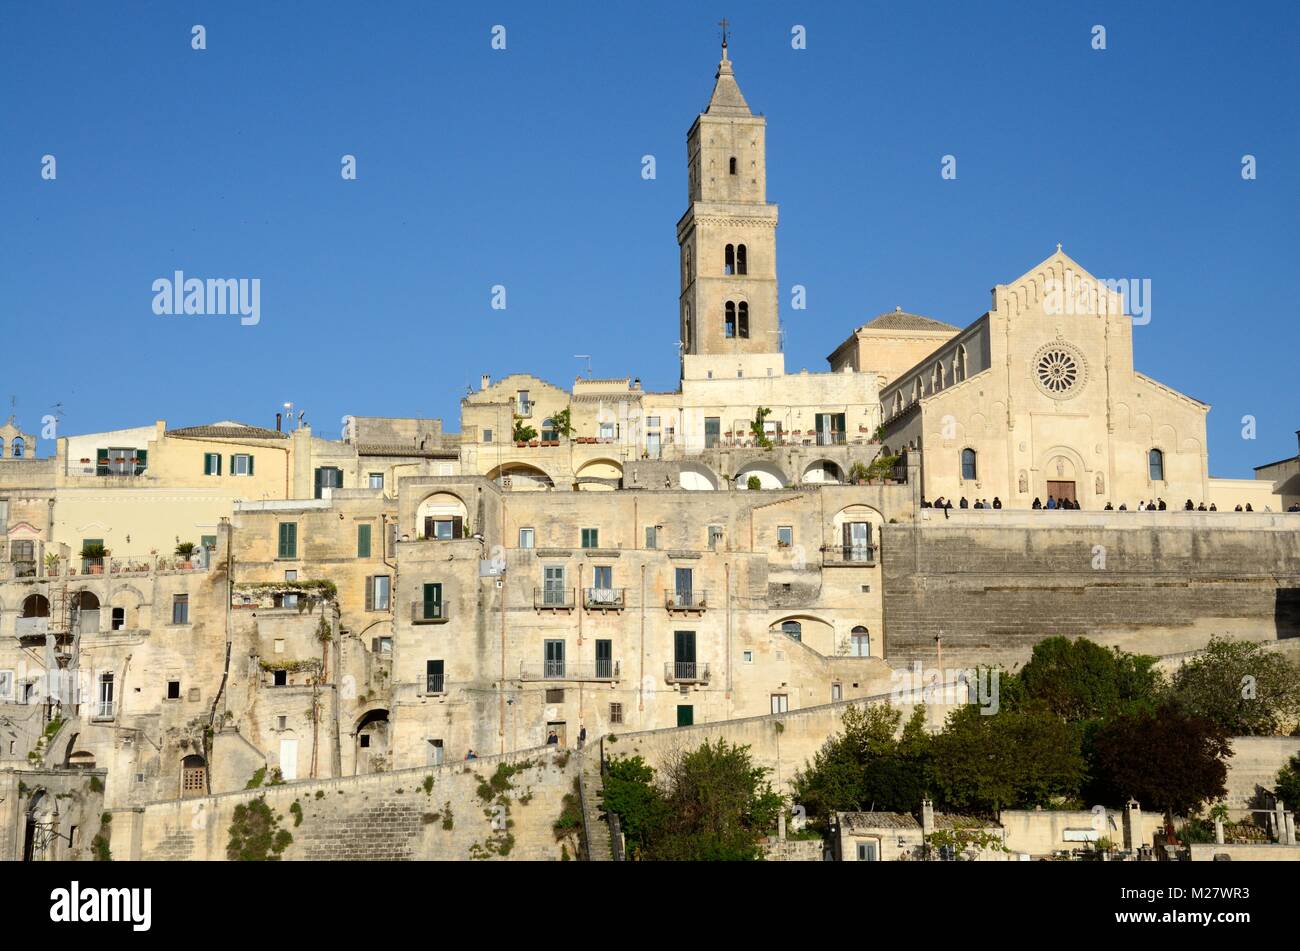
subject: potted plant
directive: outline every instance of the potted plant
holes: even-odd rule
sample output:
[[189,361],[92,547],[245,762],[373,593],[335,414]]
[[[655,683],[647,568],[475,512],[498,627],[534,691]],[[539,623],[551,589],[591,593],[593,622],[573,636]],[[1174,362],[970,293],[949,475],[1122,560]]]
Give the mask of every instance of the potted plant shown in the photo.
[[81,557],[85,563],[89,574],[102,574],[104,570],[103,561],[110,553],[102,543],[88,543],[81,549]]
[[47,576],[57,575],[60,559],[56,553],[50,552],[45,554],[44,562]]
[[858,460],[851,465],[849,472],[849,479],[851,483],[859,485],[865,484],[870,476],[867,466]]
[[182,542],[176,546],[175,553],[181,560],[179,567],[186,569],[192,568],[192,555],[196,546],[191,542]]

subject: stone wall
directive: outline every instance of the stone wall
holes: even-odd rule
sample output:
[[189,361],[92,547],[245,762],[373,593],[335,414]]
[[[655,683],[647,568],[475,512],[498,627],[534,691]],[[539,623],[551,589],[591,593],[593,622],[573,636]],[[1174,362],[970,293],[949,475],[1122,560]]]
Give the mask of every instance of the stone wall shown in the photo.
[[[1300,737],[1247,736],[1232,738],[1233,755],[1228,761],[1229,769],[1226,800],[1234,818],[1244,814],[1244,809],[1262,807],[1256,800],[1257,793],[1262,789],[1270,790],[1274,788],[1278,772],[1293,755],[1300,754]],[[1289,810],[1300,808],[1300,803],[1286,803]]]
[[1037,641],[1054,635],[1081,636],[1156,655],[1202,647],[1214,633],[1261,640],[1300,636],[1300,520],[1293,515],[1164,512],[1146,513],[955,511],[949,520],[933,510],[924,510],[918,522],[882,526],[882,549],[886,656],[893,662],[935,658],[935,636],[942,630],[944,661],[1023,663]]
[[[754,763],[772,770],[769,778],[777,792],[787,793],[794,774],[803,768],[831,735],[841,731],[843,713],[850,706],[881,702],[889,697],[885,696],[825,704],[785,713],[714,722],[685,727],[606,736],[601,739],[602,756],[641,756],[649,765],[658,768],[676,753],[694,750],[706,742],[714,743],[723,738],[730,744],[750,746]],[[927,727],[933,731],[941,730],[952,705],[936,703],[925,706]],[[908,721],[915,704],[898,704],[902,714],[899,728]]]
[[[562,857],[551,827],[562,812],[564,795],[573,793],[579,759],[562,751],[532,750],[427,768],[334,779],[291,783],[204,798],[160,802],[114,812],[112,845],[115,857],[148,860],[224,860],[235,808],[262,796],[294,839],[280,858],[287,860],[462,860],[504,856],[514,860],[554,860]],[[497,775],[496,789],[484,800],[479,789]],[[504,779],[510,788],[500,787],[502,766],[518,770]],[[297,822],[294,803],[302,814]]]

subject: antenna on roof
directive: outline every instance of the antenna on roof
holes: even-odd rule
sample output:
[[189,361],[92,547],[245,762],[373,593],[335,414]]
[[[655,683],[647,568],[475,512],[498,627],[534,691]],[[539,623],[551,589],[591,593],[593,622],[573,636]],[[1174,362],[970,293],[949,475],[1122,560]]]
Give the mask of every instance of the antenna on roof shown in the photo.
[[576,354],[572,356],[576,359],[585,359],[587,363],[586,371],[589,379],[592,375],[591,355],[587,354]]

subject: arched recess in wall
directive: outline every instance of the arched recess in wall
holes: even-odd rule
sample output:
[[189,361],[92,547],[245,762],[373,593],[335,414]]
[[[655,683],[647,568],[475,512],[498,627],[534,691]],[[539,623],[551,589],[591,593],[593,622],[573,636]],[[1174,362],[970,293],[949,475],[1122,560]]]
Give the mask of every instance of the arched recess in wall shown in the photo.
[[141,609],[145,601],[143,594],[135,586],[125,585],[114,590],[110,601],[108,630],[113,631],[128,629],[135,629],[149,626],[141,623]]
[[714,473],[704,465],[695,463],[683,463],[679,470],[679,487],[686,490],[699,491],[712,491],[719,489],[720,481]]
[[771,633],[784,635],[807,644],[818,652],[830,653],[834,652],[834,626],[822,619],[809,615],[797,614],[784,617],[771,624],[769,629]]
[[421,501],[417,509],[415,531],[415,537],[444,540],[462,538],[468,521],[467,507],[463,500],[455,493],[439,491],[431,494]]
[[805,484],[842,484],[844,480],[844,475],[839,465],[832,460],[822,459],[813,461],[804,470],[800,481]]
[[554,482],[551,476],[538,467],[522,463],[508,463],[488,471],[488,478],[499,482],[503,487],[515,491],[540,491],[554,488]]
[[735,481],[736,487],[741,490],[748,488],[748,480],[752,475],[759,479],[760,488],[766,490],[784,488],[790,484],[790,480],[780,468],[773,463],[765,461],[751,461],[743,465],[738,472]]
[[599,459],[589,461],[582,465],[574,475],[580,491],[611,491],[618,488],[623,476],[623,470],[621,464],[611,459]]

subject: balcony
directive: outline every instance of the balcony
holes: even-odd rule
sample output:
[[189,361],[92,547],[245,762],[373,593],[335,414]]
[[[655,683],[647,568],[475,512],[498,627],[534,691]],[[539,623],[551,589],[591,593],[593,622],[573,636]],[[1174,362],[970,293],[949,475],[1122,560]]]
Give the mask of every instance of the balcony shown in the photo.
[[675,661],[665,663],[665,679],[668,684],[708,684],[710,680],[710,672],[709,665],[692,661]]
[[839,545],[837,546],[826,546],[821,549],[823,566],[870,567],[876,565],[876,545]]
[[621,611],[625,608],[624,588],[608,588],[590,587],[585,589],[584,604],[588,611]]
[[411,624],[443,624],[449,622],[449,609],[447,605],[440,603],[426,603],[421,601],[411,603]]
[[15,633],[20,638],[39,637],[44,639],[49,627],[49,617],[18,617],[15,622]]
[[96,720],[112,720],[115,714],[115,705],[113,701],[100,700],[92,706],[92,718]]
[[521,663],[519,681],[614,682],[621,679],[620,662],[615,660],[598,660],[593,663],[573,663],[562,661],[551,660],[536,664]]
[[426,688],[425,693],[430,695],[445,693],[445,689],[446,683],[444,674],[430,674],[426,676]]
[[575,607],[575,589],[548,585],[540,588],[534,588],[534,608],[538,611],[572,611]]
[[664,591],[666,609],[670,612],[691,613],[689,612],[701,613],[706,610],[707,598],[707,592],[690,590],[682,591],[668,589]]

